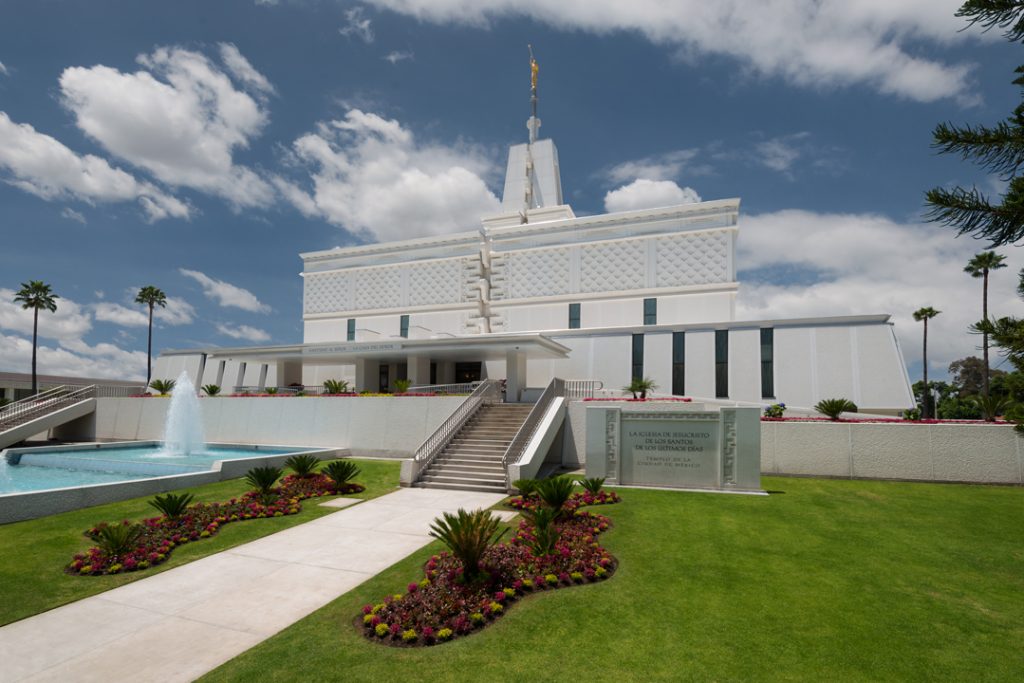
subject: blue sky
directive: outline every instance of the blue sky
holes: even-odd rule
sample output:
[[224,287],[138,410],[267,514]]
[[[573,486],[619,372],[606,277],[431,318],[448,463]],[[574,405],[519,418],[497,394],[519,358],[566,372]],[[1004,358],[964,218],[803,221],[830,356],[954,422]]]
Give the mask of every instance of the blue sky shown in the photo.
[[[1021,49],[952,17],[959,3],[945,0],[776,0],[772,3],[641,0],[574,3],[533,0],[377,0],[358,4],[323,0],[236,0],[160,3],[43,1],[7,4],[0,27],[0,370],[28,370],[32,318],[8,302],[21,281],[44,279],[62,297],[58,313],[41,321],[40,371],[110,377],[144,377],[146,328],[133,294],[141,285],[155,284],[172,297],[155,330],[155,348],[301,341],[301,251],[474,228],[499,199],[507,145],[525,141],[529,105],[526,43],[532,43],[541,66],[541,134],[558,144],[566,200],[579,215],[704,199],[742,197],[739,318],[749,319],[880,312],[893,314],[912,376],[920,372],[920,327],[909,314],[925,304],[944,311],[931,325],[930,366],[940,377],[951,360],[973,353],[977,341],[964,328],[980,316],[980,283],[960,272],[967,259],[984,245],[921,221],[923,191],[934,185],[971,184],[999,193],[1002,183],[953,158],[937,157],[929,147],[931,130],[938,121],[995,122],[1020,101],[1011,80]],[[990,304],[995,315],[1024,314],[1013,288],[1024,259],[1010,247],[1009,268],[995,275]]]

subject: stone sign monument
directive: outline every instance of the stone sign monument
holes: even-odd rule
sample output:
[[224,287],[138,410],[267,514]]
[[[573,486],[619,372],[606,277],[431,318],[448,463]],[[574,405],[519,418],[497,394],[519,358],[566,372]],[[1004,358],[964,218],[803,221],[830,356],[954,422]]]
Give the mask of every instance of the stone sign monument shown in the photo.
[[605,477],[608,484],[659,486],[664,487],[746,491],[760,491],[760,410],[756,408],[724,408],[715,411],[695,410],[648,410],[633,408],[634,404],[627,407],[588,407],[586,411],[586,473],[588,477]]

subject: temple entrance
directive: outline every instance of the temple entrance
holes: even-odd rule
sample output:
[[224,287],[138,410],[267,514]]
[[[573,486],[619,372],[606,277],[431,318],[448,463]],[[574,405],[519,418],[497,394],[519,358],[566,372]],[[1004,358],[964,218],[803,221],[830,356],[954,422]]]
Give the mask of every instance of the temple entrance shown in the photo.
[[455,383],[464,383],[480,381],[482,372],[482,362],[456,362],[455,367]]

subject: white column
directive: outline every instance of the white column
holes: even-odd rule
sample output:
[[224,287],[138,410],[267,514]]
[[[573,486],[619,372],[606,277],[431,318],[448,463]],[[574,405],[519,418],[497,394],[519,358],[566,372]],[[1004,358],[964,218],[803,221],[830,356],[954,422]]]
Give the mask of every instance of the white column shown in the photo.
[[506,402],[515,403],[519,402],[523,392],[526,389],[527,367],[526,353],[516,350],[509,350],[506,354]]
[[379,376],[379,363],[369,359],[360,358],[354,362],[355,370],[355,385],[354,390],[358,392],[369,390],[369,391],[376,392],[378,388]]
[[223,389],[223,380],[227,361],[224,360],[219,361],[215,384]]
[[244,381],[247,362],[240,362],[238,367],[238,371],[236,380],[235,387],[239,387],[244,386]]
[[258,384],[258,389],[261,393],[265,389],[266,383],[266,379],[268,374],[269,366],[266,362],[261,367]]
[[200,356],[196,377],[194,384],[198,395],[201,391],[201,386],[202,388],[207,358],[207,354],[203,353]]
[[430,358],[425,356],[409,356],[407,359],[407,377],[413,386],[420,385],[427,385],[430,381]]

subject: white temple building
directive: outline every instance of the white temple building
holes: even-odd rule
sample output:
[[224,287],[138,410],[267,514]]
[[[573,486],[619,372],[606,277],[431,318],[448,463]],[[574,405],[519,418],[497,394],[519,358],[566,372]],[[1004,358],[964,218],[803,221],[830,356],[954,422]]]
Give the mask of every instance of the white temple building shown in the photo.
[[645,210],[577,217],[563,200],[557,150],[552,140],[536,138],[540,122],[535,115],[529,119],[530,142],[510,147],[501,214],[482,218],[479,231],[303,253],[303,343],[284,346],[174,350],[161,353],[153,377],[174,377],[186,369],[198,385],[213,383],[225,388],[321,384],[326,378],[347,379],[357,390],[388,391],[401,378],[418,385],[465,382],[488,378],[507,379],[508,401],[529,400],[554,377],[597,380],[616,393],[634,377],[652,378],[661,394],[810,407],[823,398],[848,397],[865,412],[892,413],[914,405],[909,378],[889,314],[797,319],[735,320],[740,199],[723,199]]

